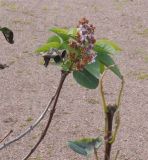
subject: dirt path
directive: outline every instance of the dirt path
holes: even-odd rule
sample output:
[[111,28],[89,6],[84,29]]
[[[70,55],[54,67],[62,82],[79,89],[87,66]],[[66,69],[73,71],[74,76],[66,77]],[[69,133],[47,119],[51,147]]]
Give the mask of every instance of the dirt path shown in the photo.
[[[142,0],[74,0],[41,0],[0,0],[0,25],[9,27],[14,31],[15,37],[15,45],[10,45],[4,40],[3,36],[0,36],[1,47],[0,58],[0,63],[9,64],[10,67],[0,71],[0,138],[12,129],[14,130],[10,137],[11,138],[15,136],[36,120],[36,119],[44,109],[49,99],[53,94],[59,79],[59,69],[52,65],[45,69],[40,63],[40,57],[35,56],[33,52],[41,43],[45,42],[49,34],[48,29],[54,26],[70,27],[76,25],[78,20],[85,16],[96,26],[96,37],[101,38],[108,38],[118,42],[124,50],[121,54],[117,55],[116,60],[121,68],[126,81],[125,91],[122,106],[122,126],[117,141],[114,145],[113,152],[114,157],[118,148],[120,151],[119,160],[148,160],[148,123],[147,119],[148,111],[148,47],[148,0]],[[103,117],[100,100],[98,100],[98,90],[89,91],[77,85],[70,75],[65,84],[58,106],[57,112],[54,118],[50,131],[36,152],[35,152],[30,160],[73,160],[86,159],[76,154],[67,147],[66,142],[72,139],[76,139],[80,137],[96,137],[98,134],[103,135],[103,126],[102,121]],[[45,119],[38,128],[32,132],[29,136],[5,149],[0,152],[0,160],[20,160],[30,149],[37,140],[42,128],[44,127]],[[118,87],[118,78],[108,76],[106,83],[108,92],[111,96],[112,101],[115,89]],[[103,145],[99,152],[102,160]]]

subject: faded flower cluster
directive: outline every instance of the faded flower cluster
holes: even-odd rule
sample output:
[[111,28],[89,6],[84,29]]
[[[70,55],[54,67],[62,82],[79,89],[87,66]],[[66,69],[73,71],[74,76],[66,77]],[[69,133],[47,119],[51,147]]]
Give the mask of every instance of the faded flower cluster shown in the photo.
[[80,57],[75,57],[77,56],[73,53],[70,53],[69,56],[70,56],[69,58],[75,61],[75,68],[78,70],[83,70],[86,64],[91,63],[93,63],[95,59],[96,55],[95,54],[92,50],[95,42],[96,41],[94,37],[94,33],[95,27],[92,25],[88,23],[90,22],[86,19],[84,18],[80,20],[77,29],[78,30],[77,35],[76,41],[70,41],[69,46],[75,49],[80,49],[80,53],[81,53]]

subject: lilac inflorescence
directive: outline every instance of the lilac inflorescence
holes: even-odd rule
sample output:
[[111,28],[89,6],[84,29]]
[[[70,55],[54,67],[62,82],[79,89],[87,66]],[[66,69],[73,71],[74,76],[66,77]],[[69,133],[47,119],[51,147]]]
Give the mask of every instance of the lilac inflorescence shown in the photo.
[[77,69],[79,70],[83,69],[86,64],[95,62],[95,59],[96,55],[92,50],[94,46],[94,44],[96,41],[94,37],[94,33],[95,27],[93,25],[89,24],[89,22],[86,18],[82,18],[79,22],[78,28],[76,29],[78,29],[77,38],[77,43],[78,43],[77,45],[81,48],[82,56],[81,60],[78,62],[77,63]]
[[79,21],[78,32],[78,39],[80,43],[82,46],[86,46],[86,50],[89,54],[89,51],[91,51],[93,47],[95,42],[94,33],[95,27],[93,25],[89,25],[88,23],[89,21],[87,19],[83,18],[83,19]]

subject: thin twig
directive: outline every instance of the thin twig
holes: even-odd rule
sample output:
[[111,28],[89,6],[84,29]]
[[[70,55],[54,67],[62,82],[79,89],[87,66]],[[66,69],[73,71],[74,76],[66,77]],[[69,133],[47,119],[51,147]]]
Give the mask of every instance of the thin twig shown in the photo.
[[10,130],[4,137],[4,138],[0,140],[0,143],[4,141],[13,131],[14,130]]
[[39,139],[35,145],[31,150],[23,159],[23,160],[27,160],[32,154],[36,149],[42,141],[46,135],[47,132],[52,121],[54,113],[55,113],[56,107],[56,106],[60,93],[61,90],[65,79],[68,74],[68,72],[62,72],[61,80],[60,81],[57,91],[57,95],[56,95],[54,103],[52,108],[50,112],[49,118],[45,128],[42,133]]
[[107,111],[106,108],[107,110],[106,105],[107,107],[106,103],[106,102],[103,89],[103,79],[106,72],[105,70],[101,77],[100,82],[100,91],[102,100],[102,104],[104,112],[104,113]]
[[108,126],[107,117],[106,112],[107,114],[107,106],[104,94],[103,85],[103,79],[106,73],[107,69],[103,72],[103,73],[100,79],[100,92],[102,100],[102,104],[104,113],[105,115],[104,114],[105,118],[105,136],[107,134],[107,130]]
[[45,109],[40,116],[35,122],[33,125],[32,125],[19,135],[13,139],[1,145],[0,146],[0,150],[4,149],[5,148],[11,144],[19,140],[32,131],[41,121],[44,117],[52,103],[55,98],[55,97],[57,93],[57,91],[55,94],[51,99]]
[[124,79],[122,79],[121,85],[121,89],[120,89],[118,98],[117,103],[117,107],[119,108],[121,102],[121,98],[124,86],[124,82],[125,84]]

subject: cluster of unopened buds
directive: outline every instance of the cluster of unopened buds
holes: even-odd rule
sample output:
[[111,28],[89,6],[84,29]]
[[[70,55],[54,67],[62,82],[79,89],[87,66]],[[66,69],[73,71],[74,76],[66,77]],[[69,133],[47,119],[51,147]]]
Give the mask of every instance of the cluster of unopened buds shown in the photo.
[[70,53],[70,59],[75,60],[75,66],[77,70],[83,70],[84,67],[89,63],[93,63],[95,59],[96,55],[92,50],[96,41],[94,37],[94,33],[95,27],[93,25],[89,24],[89,21],[87,19],[83,18],[79,21],[79,24],[77,28],[77,37],[75,41],[70,41],[69,46],[75,49],[78,49],[79,47],[81,54],[79,58],[76,58],[75,55],[76,54]]

